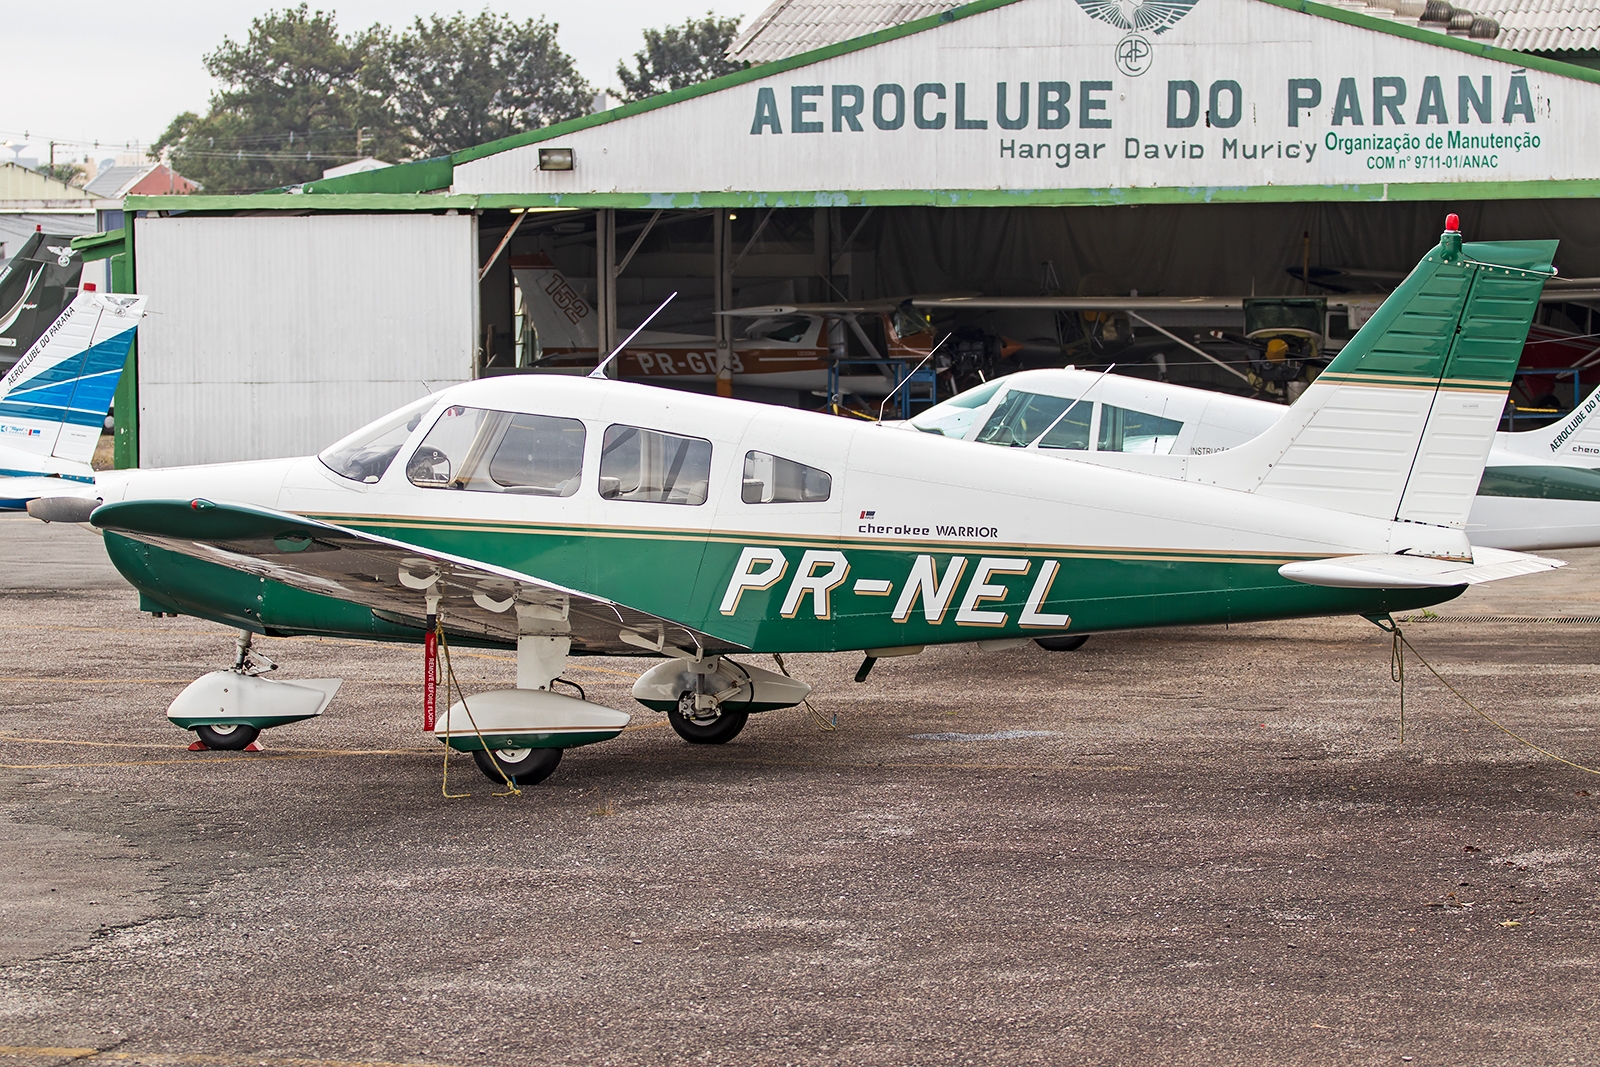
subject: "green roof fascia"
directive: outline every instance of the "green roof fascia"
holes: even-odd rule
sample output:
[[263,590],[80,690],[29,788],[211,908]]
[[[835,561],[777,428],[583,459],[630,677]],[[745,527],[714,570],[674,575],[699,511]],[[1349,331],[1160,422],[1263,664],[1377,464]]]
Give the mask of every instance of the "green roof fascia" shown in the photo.
[[690,210],[714,208],[913,206],[962,207],[1085,206],[1191,203],[1395,202],[1449,200],[1600,198],[1600,178],[1553,181],[1375,183],[1326,185],[1197,186],[1100,188],[727,191],[652,193],[365,194],[355,193],[306,196],[129,196],[126,210],[227,213],[280,211],[302,213],[526,209],[530,212],[553,212],[613,208],[643,210]]
[[302,194],[387,193],[391,194],[424,193],[450,188],[453,178],[453,163],[450,156],[446,155],[343,176],[304,183],[301,187]]
[[126,241],[126,228],[119,228],[113,230],[74,237],[69,244],[71,248],[82,253],[81,262],[93,262],[124,253]]
[[[760,64],[714,79],[608,110],[457,151],[451,157],[455,166],[528,145],[549,140],[847,54],[1019,2],[1015,0],[976,0],[960,7],[782,59]],[[1278,7],[1469,54],[1591,82],[1600,82],[1600,71],[1543,56],[1510,50],[1307,0],[1259,0]]]
[[665,107],[898,39],[1019,2],[1015,0],[974,0],[956,8],[782,59],[755,65],[739,71],[609,110],[503,138],[455,152],[451,158],[456,166],[520,147],[557,138],[586,129]]
[[416,211],[471,210],[479,206],[479,196],[426,193],[335,193],[308,196],[251,194],[225,195],[196,194],[152,196],[129,196],[124,205],[126,211],[203,212],[208,211],[234,212],[249,211],[321,212],[334,211]]
[[480,208],[575,209],[613,208],[643,210],[688,210],[712,208],[915,206],[960,207],[1090,206],[1189,203],[1222,203],[1367,202],[1455,200],[1600,198],[1600,180],[1580,179],[1555,181],[1384,183],[1333,185],[1200,186],[1168,187],[944,190],[732,191],[657,193],[484,194],[476,198]]
[[1489,59],[1585,81],[1600,83],[1600,71],[1539,55],[1521,52],[1400,23],[1308,0],[1258,0],[1263,3],[1331,20]]

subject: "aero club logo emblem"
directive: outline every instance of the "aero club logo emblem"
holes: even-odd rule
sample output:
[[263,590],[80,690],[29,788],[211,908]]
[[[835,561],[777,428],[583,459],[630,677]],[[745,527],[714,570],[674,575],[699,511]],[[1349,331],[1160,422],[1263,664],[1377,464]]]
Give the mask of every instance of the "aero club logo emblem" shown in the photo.
[[1089,16],[1129,32],[1117,44],[1115,54],[1117,66],[1126,76],[1137,77],[1149,70],[1153,60],[1152,44],[1145,33],[1160,35],[1184,17],[1194,7],[1197,0],[1075,0]]

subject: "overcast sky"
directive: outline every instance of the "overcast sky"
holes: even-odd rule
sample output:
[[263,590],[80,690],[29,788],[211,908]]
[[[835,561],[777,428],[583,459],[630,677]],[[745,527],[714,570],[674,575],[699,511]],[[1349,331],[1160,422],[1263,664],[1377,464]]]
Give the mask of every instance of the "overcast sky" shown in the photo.
[[[201,3],[184,0],[144,0],[132,5],[101,0],[4,4],[4,33],[0,35],[0,142],[99,141],[103,147],[156,139],[175,115],[186,110],[203,111],[214,84],[202,68],[202,56],[227,37],[243,41],[253,16],[292,4],[252,0]],[[560,45],[575,58],[584,77],[598,87],[616,87],[615,65],[640,49],[642,29],[678,23],[712,9],[722,16],[752,17],[766,6],[766,0],[594,0],[577,3],[543,0],[499,0],[485,6],[518,18],[542,17],[559,24]],[[408,23],[418,15],[482,10],[478,5],[408,0],[329,0],[310,5],[336,11],[340,27],[346,31],[380,22],[393,26]]]

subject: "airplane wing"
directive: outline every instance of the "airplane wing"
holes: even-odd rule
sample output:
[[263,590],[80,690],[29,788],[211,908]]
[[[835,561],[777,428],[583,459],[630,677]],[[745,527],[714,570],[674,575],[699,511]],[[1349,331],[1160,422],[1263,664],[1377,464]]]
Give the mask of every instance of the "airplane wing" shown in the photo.
[[1396,554],[1357,555],[1291,563],[1279,567],[1279,573],[1285,578],[1311,585],[1348,588],[1439,588],[1475,584],[1564,567],[1566,562],[1510,551],[1474,546],[1472,561],[1456,561]]
[[[914,307],[930,310],[1037,310],[1158,312],[1192,310],[1203,311],[1242,311],[1247,298],[1242,296],[1022,296],[1016,297],[949,296],[945,297],[917,297],[910,300]],[[1318,296],[1330,307],[1378,306],[1387,298],[1385,293],[1338,293]],[[1600,289],[1587,288],[1571,289],[1547,288],[1539,299],[1541,303],[1573,303],[1600,299]],[[762,314],[782,313],[771,309],[763,309]]]
[[919,308],[943,310],[1062,310],[1093,311],[1116,310],[1149,311],[1193,310],[1243,311],[1245,298],[1241,296],[1140,297],[1120,296],[1093,296],[1081,297],[1049,296],[1013,297],[955,296],[934,298],[924,297],[913,298],[912,305]]
[[744,648],[667,619],[517,571],[274,510],[202,500],[139,500],[107,504],[94,510],[89,520],[98,528],[193,558],[262,577],[305,591],[360,604],[388,622],[425,629],[425,597],[430,587],[442,597],[441,610],[449,632],[515,643],[518,633],[517,604],[531,606],[542,625],[570,634],[574,653],[630,655],[671,647],[712,652],[740,651]]
[[713,314],[725,317],[758,318],[792,315],[816,315],[823,316],[890,312],[900,305],[893,301],[874,301],[861,303],[780,304],[725,310]]
[[719,316],[732,317],[769,317],[791,315],[837,316],[842,315],[888,313],[908,302],[920,307],[927,301],[935,302],[931,306],[939,306],[940,301],[958,301],[970,298],[978,298],[979,294],[968,291],[963,292],[929,293],[916,296],[891,297],[861,302],[827,302],[778,304],[732,309],[713,313]]

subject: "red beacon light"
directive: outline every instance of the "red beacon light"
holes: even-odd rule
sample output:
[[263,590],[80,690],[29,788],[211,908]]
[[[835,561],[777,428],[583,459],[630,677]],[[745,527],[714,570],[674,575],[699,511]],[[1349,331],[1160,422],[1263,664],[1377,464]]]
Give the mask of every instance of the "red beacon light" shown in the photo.
[[1445,260],[1449,262],[1454,262],[1459,258],[1462,252],[1462,237],[1459,226],[1459,216],[1455,213],[1449,213],[1446,218],[1444,231],[1441,236],[1439,249]]
[[94,292],[98,289],[96,283],[92,282],[84,282],[81,289],[86,292]]

